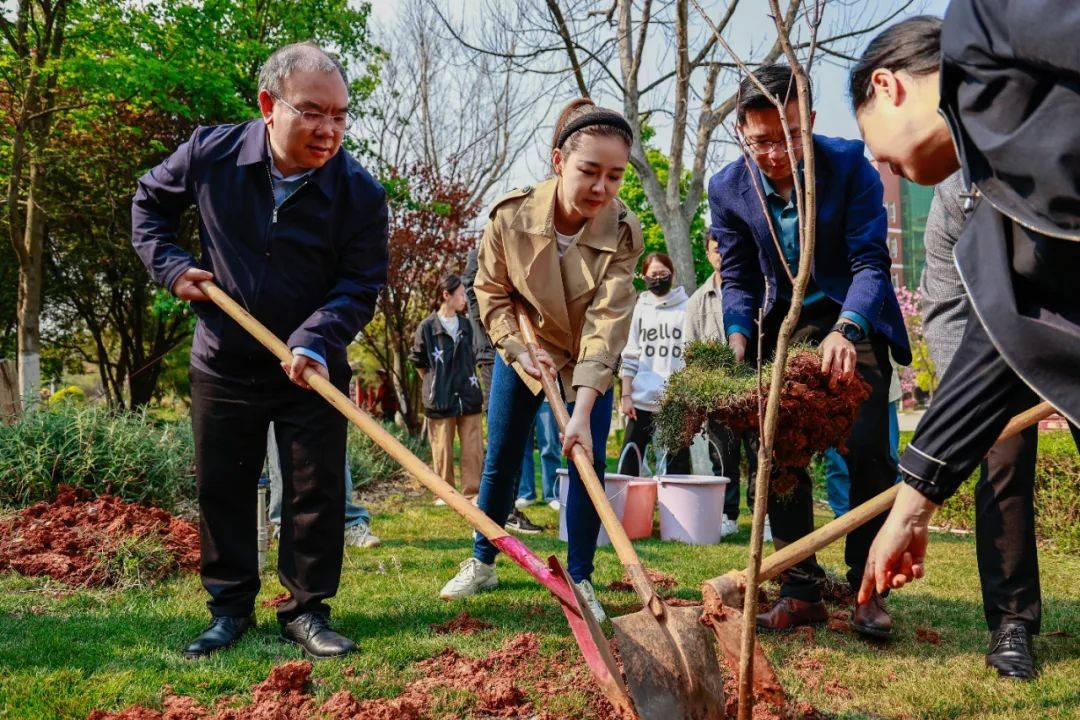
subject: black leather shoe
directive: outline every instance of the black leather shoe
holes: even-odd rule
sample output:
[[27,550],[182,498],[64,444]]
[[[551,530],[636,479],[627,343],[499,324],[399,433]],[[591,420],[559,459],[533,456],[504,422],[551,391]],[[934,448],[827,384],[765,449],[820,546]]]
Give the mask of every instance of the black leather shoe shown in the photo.
[[1018,623],[1009,623],[1002,626],[991,634],[990,644],[986,657],[986,665],[995,669],[1000,677],[1026,680],[1032,679],[1037,675],[1034,665],[1034,659],[1031,647],[1031,636],[1025,625]]
[[196,659],[205,657],[215,652],[229,647],[236,643],[250,627],[255,625],[254,615],[242,617],[214,616],[205,630],[191,643],[183,650],[183,656],[187,659]]
[[281,636],[283,640],[300,645],[307,655],[315,659],[336,658],[358,651],[358,646],[351,640],[333,630],[329,626],[327,617],[317,613],[303,613],[281,627]]

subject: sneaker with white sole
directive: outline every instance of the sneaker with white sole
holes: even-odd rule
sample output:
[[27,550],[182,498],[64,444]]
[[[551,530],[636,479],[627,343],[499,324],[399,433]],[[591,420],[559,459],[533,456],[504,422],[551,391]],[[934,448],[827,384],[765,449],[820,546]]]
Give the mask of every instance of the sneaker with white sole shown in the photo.
[[583,580],[575,583],[576,586],[593,616],[598,623],[603,623],[607,618],[605,613],[595,594],[594,588],[588,579]]
[[541,533],[543,528],[530,521],[520,510],[514,510],[505,523],[505,528],[520,534],[532,535]]
[[722,517],[720,534],[721,538],[729,537],[738,533],[738,524],[736,520],[730,518],[724,513]]
[[514,507],[518,510],[522,510],[531,506],[536,502],[535,499],[531,499],[523,497],[519,497],[515,500]]
[[457,575],[445,584],[440,592],[440,598],[444,600],[451,600],[469,597],[480,591],[495,588],[498,584],[494,564],[488,565],[472,557],[460,563]]
[[363,548],[370,548],[378,546],[382,541],[371,532],[369,524],[361,522],[355,525],[345,528],[344,533],[345,541],[345,545]]
[[773,534],[772,536],[770,521],[768,515],[767,515],[764,522],[763,531],[763,543],[773,543]]
[[561,502],[557,499],[552,499],[547,502],[548,507],[553,510],[557,512],[561,509]]
[[446,502],[441,497],[437,497],[433,502],[433,505],[437,507],[441,507],[446,506]]

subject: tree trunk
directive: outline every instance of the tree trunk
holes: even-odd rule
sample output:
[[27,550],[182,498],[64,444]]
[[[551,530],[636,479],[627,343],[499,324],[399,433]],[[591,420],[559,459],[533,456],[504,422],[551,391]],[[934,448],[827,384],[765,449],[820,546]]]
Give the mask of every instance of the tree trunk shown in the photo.
[[41,375],[40,370],[40,322],[44,226],[45,219],[43,211],[38,203],[43,185],[44,171],[38,159],[32,158],[30,164],[25,228],[19,255],[20,265],[17,306],[18,326],[18,350],[19,390],[24,408],[28,411],[39,403],[40,396]]

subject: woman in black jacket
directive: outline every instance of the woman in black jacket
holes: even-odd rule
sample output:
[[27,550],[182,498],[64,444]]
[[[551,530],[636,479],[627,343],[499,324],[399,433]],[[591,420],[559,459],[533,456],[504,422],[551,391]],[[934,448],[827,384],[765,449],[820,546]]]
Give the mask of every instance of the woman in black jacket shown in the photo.
[[439,287],[440,306],[422,322],[416,332],[415,341],[409,358],[423,379],[423,402],[435,470],[449,485],[454,486],[453,449],[455,430],[460,443],[461,493],[472,499],[478,494],[483,456],[481,414],[483,399],[477,372],[473,344],[473,329],[465,313],[467,305],[465,288],[460,277],[450,273],[441,280]]

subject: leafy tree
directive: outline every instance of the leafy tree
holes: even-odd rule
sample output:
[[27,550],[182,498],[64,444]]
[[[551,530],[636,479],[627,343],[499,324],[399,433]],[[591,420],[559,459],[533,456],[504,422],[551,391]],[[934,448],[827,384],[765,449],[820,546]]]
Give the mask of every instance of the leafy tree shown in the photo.
[[439,281],[446,273],[463,271],[464,258],[476,239],[462,231],[477,217],[482,204],[464,183],[448,181],[430,166],[419,164],[391,171],[383,181],[391,201],[388,282],[379,298],[377,315],[360,336],[364,346],[393,375],[403,401],[402,410],[411,433],[420,430],[421,386],[417,372],[405,363],[419,323],[435,308]]

